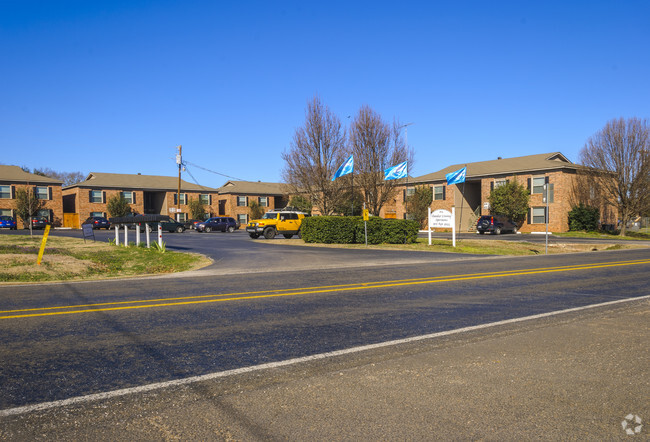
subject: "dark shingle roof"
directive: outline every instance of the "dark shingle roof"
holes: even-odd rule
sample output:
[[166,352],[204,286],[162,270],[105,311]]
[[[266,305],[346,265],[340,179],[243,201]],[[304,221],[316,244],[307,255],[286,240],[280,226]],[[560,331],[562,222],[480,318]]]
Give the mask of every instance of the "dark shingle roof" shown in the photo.
[[564,169],[575,170],[582,167],[574,164],[558,151],[553,153],[548,153],[478,162],[452,165],[438,171],[418,177],[414,178],[412,182],[423,182],[444,181],[447,173],[453,172],[467,166],[467,172],[466,176],[467,180],[492,176],[519,174],[551,170]]
[[48,177],[38,175],[26,172],[18,166],[0,165],[0,181],[4,182],[15,183],[45,184],[63,185],[62,181]]
[[281,196],[287,193],[284,188],[285,184],[280,183],[241,181],[228,181],[223,186],[218,189],[219,193],[224,194],[261,195],[277,195]]
[[[178,188],[178,177],[131,174],[101,173],[91,172],[85,180],[68,187],[80,187],[130,189],[176,191]],[[181,191],[191,191],[216,192],[217,189],[190,183],[181,179]]]

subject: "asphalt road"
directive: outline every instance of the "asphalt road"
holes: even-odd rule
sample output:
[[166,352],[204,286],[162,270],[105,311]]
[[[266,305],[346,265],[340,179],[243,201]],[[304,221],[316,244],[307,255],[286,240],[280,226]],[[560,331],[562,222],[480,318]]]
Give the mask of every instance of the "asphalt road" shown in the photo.
[[455,256],[446,254],[293,247],[263,240],[253,241],[239,232],[232,234],[169,234],[166,239],[170,248],[204,251],[216,260],[209,268],[175,277],[65,284],[0,286],[0,355],[0,410],[197,376],[435,333],[650,294],[648,283],[650,249],[601,253],[507,258]]

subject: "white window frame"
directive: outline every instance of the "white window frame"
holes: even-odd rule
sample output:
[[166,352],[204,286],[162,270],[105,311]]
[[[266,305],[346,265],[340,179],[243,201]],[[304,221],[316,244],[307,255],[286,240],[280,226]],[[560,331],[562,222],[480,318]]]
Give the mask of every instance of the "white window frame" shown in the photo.
[[[434,186],[433,191],[433,200],[436,201],[440,201],[444,200],[444,193],[445,193],[444,189],[444,185],[440,185],[438,186]],[[440,190],[439,194],[438,190]]]
[[13,217],[13,210],[11,209],[0,209],[0,216],[9,216]]
[[531,210],[531,224],[545,224],[546,222],[546,207],[544,206],[541,206],[537,207],[532,207]]
[[[42,200],[49,200],[49,187],[45,186],[36,186],[34,189],[34,194],[37,199]],[[44,197],[42,197],[43,195],[43,191],[44,193]]]
[[210,205],[210,195],[208,194],[199,194],[199,200],[202,204],[206,205]]
[[44,217],[49,221],[51,222],[51,211],[48,209],[39,209],[35,215],[35,216]]
[[103,191],[99,190],[91,190],[90,203],[103,203]]
[[[237,206],[240,207],[246,207],[247,205],[247,197],[245,196],[237,196]],[[243,204],[241,203],[242,201],[243,199]]]
[[187,213],[179,212],[177,212],[176,217],[176,221],[181,222],[185,222],[188,218]]
[[132,191],[122,191],[121,194],[121,196],[127,203],[132,204],[133,204],[133,196],[134,192]]
[[506,180],[508,179],[500,179],[498,180],[494,180],[494,187],[495,189],[502,186],[506,185],[508,181]]
[[[531,184],[531,194],[543,194],[544,190],[544,186],[546,183],[546,177],[544,176],[538,176],[536,177],[532,177]],[[541,180],[541,184],[536,184],[536,180],[539,183]]]
[[105,217],[105,213],[103,212],[90,212],[90,217]]
[[[12,199],[12,186],[10,185],[0,185],[0,199]],[[5,191],[1,190],[5,188],[8,189],[7,192],[3,192]],[[7,196],[2,196],[4,195],[9,195]]]
[[260,196],[259,199],[259,205],[262,207],[268,207],[269,205],[268,197],[266,196]]
[[246,214],[238,214],[237,216],[237,220],[239,221],[241,225],[243,225],[247,224],[248,220],[248,215]]

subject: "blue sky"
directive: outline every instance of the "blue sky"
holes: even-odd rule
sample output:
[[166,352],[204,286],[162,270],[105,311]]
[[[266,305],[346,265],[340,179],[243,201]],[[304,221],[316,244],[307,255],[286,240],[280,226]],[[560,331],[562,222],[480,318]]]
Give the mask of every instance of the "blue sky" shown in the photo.
[[[0,76],[3,85],[0,103],[0,163],[67,171],[176,175],[175,147],[182,143],[184,160],[215,172],[243,180],[280,182],[281,153],[288,148],[296,128],[303,124],[306,103],[316,94],[347,124],[365,103],[387,119],[408,123],[408,141],[415,151],[415,163],[408,169],[411,176],[423,175],[453,164],[556,151],[576,162],[586,140],[613,118],[650,117],[650,1],[501,2],[259,1],[60,1],[0,0]],[[220,187],[228,178],[189,165],[183,179],[213,187]]]

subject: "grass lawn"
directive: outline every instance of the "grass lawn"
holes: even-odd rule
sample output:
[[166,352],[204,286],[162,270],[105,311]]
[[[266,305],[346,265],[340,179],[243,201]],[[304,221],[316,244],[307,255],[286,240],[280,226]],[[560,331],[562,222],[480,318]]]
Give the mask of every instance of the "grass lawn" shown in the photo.
[[[283,240],[282,244],[290,244],[320,247],[335,247],[342,248],[404,250],[431,252],[441,252],[471,254],[500,255],[511,255],[520,256],[545,254],[545,244],[540,244],[523,241],[519,242],[495,240],[457,240],[455,249],[451,240],[434,239],[431,246],[428,245],[428,239],[419,238],[416,244],[390,244],[376,245],[352,244],[306,244],[300,239]],[[594,251],[629,249],[644,247],[634,244],[549,244],[549,254],[572,253]]]
[[210,264],[212,260],[201,255],[166,251],[162,253],[155,250],[132,246],[128,247],[120,247],[105,243],[88,241],[84,243],[83,239],[49,236],[41,265],[36,265],[42,237],[34,237],[19,235],[0,235],[0,282],[34,282],[72,280],[88,280],[151,274],[169,273],[197,269]]
[[632,232],[628,231],[626,236],[622,236],[613,233],[597,232],[575,231],[560,233],[553,233],[553,236],[562,237],[587,238],[602,239],[609,239],[632,240],[650,240],[650,234],[644,231]]

